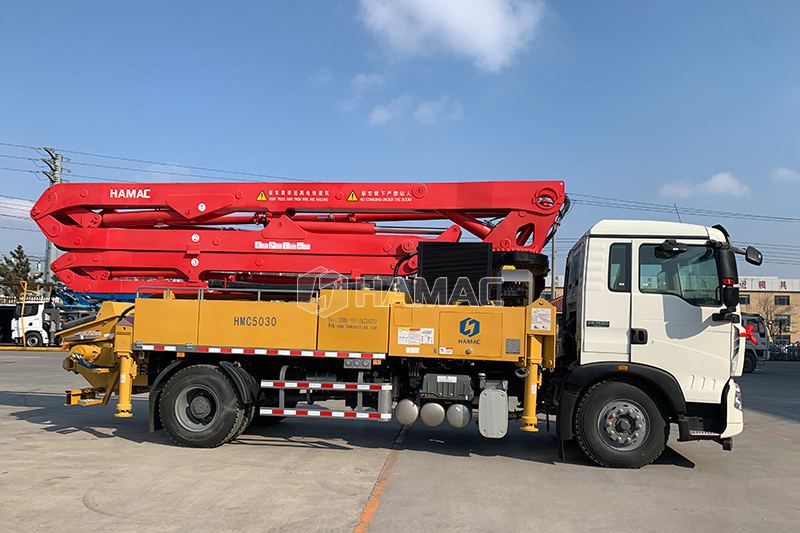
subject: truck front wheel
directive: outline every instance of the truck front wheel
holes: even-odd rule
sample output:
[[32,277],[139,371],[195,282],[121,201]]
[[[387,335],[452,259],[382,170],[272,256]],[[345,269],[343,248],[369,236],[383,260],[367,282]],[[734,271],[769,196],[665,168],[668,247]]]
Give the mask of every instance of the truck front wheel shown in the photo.
[[580,447],[588,458],[602,466],[618,468],[639,468],[655,461],[665,449],[667,434],[667,424],[657,404],[644,390],[631,384],[618,381],[604,381],[591,386],[580,399],[575,413],[575,434]]
[[750,351],[746,351],[745,356],[743,368],[743,373],[751,373],[755,371],[757,366],[757,358],[754,352]]
[[236,437],[239,430],[243,429],[245,414],[245,409],[238,396],[234,385],[220,369],[212,365],[199,364],[187,367],[175,373],[165,385],[160,397],[159,412],[163,426],[170,438],[179,446],[206,448],[216,447]]
[[25,334],[25,342],[26,346],[31,347],[41,347],[43,344],[43,339],[42,335],[38,332],[30,332]]

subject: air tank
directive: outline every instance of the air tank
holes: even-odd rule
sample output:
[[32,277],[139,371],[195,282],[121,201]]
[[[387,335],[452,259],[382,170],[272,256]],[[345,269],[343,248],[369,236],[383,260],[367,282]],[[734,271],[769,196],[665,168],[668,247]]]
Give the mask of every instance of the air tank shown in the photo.
[[401,425],[412,425],[417,419],[419,415],[419,407],[415,402],[409,399],[404,399],[397,403],[395,410],[395,418]]
[[435,427],[441,424],[445,418],[445,409],[441,404],[434,402],[425,403],[420,410],[420,417],[427,426]]
[[451,405],[446,412],[446,418],[448,423],[453,427],[459,429],[466,427],[469,423],[472,415],[471,410],[467,405],[457,403]]

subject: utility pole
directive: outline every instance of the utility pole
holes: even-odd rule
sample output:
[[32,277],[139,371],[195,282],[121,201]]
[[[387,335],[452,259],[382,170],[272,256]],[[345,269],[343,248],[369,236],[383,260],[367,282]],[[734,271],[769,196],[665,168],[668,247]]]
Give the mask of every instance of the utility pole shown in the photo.
[[[57,153],[54,148],[42,148],[51,157],[42,159],[43,162],[47,164],[50,169],[49,171],[43,171],[50,181],[50,186],[61,183],[62,179],[63,164],[65,160],[63,156]],[[51,266],[57,255],[57,251],[55,245],[48,239],[46,239],[44,266],[44,282],[49,283],[53,281]]]

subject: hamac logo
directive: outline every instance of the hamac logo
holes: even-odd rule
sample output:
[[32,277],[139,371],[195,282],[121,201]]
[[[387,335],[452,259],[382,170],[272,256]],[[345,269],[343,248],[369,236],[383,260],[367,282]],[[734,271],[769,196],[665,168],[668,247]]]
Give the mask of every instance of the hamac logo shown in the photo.
[[473,337],[480,333],[480,323],[478,320],[471,318],[466,318],[459,322],[459,332],[463,335],[469,337]]
[[120,188],[112,188],[109,192],[109,197],[113,199],[151,199],[151,189],[149,188],[142,189]]

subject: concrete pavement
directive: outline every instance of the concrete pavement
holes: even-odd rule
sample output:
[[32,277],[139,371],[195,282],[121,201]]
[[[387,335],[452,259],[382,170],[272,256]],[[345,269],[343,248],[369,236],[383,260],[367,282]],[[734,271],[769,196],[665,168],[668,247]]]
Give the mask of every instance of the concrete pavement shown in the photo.
[[255,426],[236,442],[213,450],[182,449],[170,445],[164,433],[147,433],[146,399],[136,399],[133,419],[114,419],[112,407],[64,408],[63,389],[83,385],[80,379],[60,369],[61,354],[2,352],[0,358],[0,523],[4,531],[71,531],[87,527],[121,531],[199,531],[222,530],[257,531],[352,531],[365,517],[369,531],[441,530],[448,531],[527,531],[538,529],[567,532],[589,528],[604,531],[713,531],[748,530],[795,531],[800,514],[800,364],[773,362],[742,378],[747,427],[729,454],[713,443],[673,443],[657,463],[637,471],[607,470],[590,465],[576,449],[569,451],[566,463],[558,462],[553,434],[512,431],[501,441],[483,439],[473,425],[463,430],[416,425],[401,435],[397,423],[286,419],[276,426]]

